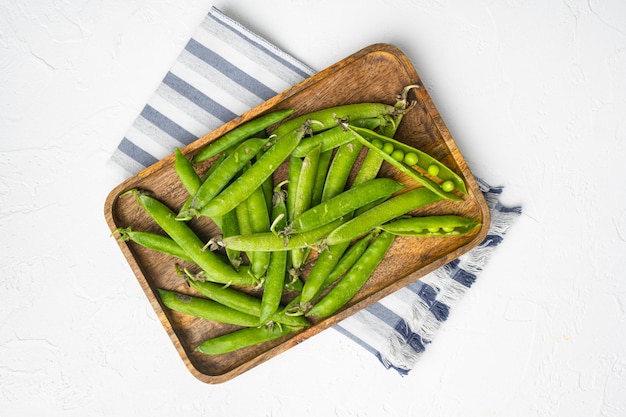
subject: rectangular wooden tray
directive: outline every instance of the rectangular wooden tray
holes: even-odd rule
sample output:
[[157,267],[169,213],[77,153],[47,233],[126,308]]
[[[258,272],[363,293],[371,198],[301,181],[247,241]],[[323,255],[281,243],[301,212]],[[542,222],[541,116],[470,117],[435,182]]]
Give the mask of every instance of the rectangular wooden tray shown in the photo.
[[[156,288],[165,288],[193,294],[174,268],[175,259],[143,248],[131,243],[119,242],[120,247],[151,304],[185,364],[195,377],[207,383],[222,383],[275,356],[458,257],[478,245],[486,236],[490,220],[488,207],[466,163],[411,63],[399,49],[389,44],[374,44],[359,51],[247,112],[181,150],[190,157],[204,146],[242,123],[273,110],[293,108],[296,115],[336,105],[363,102],[382,102],[394,104],[396,96],[406,85],[415,84],[422,86],[412,94],[418,105],[404,117],[395,138],[425,151],[449,166],[466,181],[468,193],[462,202],[440,201],[415,214],[454,214],[481,217],[483,226],[468,236],[420,239],[412,238],[397,238],[388,254],[364,287],[345,308],[330,318],[318,322],[294,336],[218,356],[209,356],[194,351],[197,345],[209,337],[231,331],[234,327],[188,317],[163,307],[156,295]],[[132,225],[133,229],[157,232],[158,228],[136,204],[133,198],[119,198],[122,193],[133,188],[146,189],[173,208],[180,207],[187,196],[175,173],[172,154],[122,183],[110,192],[105,204],[105,218],[111,230]],[[191,226],[206,240],[218,232],[215,225],[204,219],[191,221]],[[395,176],[393,168],[386,164],[381,171],[382,176]],[[286,175],[284,167],[274,175],[274,182],[280,182]]]

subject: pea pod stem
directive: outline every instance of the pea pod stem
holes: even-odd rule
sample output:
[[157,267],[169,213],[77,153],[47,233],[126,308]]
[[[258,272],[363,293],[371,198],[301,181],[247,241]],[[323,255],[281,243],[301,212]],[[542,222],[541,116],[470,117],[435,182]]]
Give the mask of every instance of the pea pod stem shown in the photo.
[[248,139],[253,135],[277,123],[284,119],[293,113],[292,109],[280,110],[263,115],[241,125],[215,140],[199,151],[193,158],[193,163],[198,163],[207,160],[223,151],[236,145],[242,141]]
[[379,133],[387,137],[393,138],[404,116],[408,110],[413,108],[417,103],[414,101],[409,101],[408,96],[409,92],[414,89],[418,89],[421,87],[416,84],[412,84],[404,87],[402,91],[398,95],[395,107],[404,110],[393,117],[392,120],[379,128]]

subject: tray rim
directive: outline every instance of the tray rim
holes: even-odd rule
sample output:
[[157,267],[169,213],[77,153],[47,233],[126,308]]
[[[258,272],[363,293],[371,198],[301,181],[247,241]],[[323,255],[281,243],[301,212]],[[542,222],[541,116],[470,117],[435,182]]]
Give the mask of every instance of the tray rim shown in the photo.
[[[264,113],[286,99],[312,86],[320,80],[340,71],[343,67],[372,53],[385,53],[393,56],[407,73],[419,80],[421,88],[415,91],[431,118],[433,127],[437,130],[464,175],[468,191],[474,196],[484,222],[473,239],[444,256],[415,271],[411,272],[375,293],[326,319],[294,335],[256,356],[254,361],[248,361],[232,368],[223,373],[214,375],[205,374],[195,367],[192,360],[188,356],[141,267],[126,241],[117,243],[147,298],[184,363],[193,376],[203,382],[213,384],[225,382],[287,350],[355,313],[464,254],[480,244],[487,235],[490,222],[490,211],[475,179],[420,78],[408,57],[396,46],[386,43],[375,43],[361,49],[321,71],[307,78],[194,141],[180,150],[185,154],[193,153],[237,126]],[[112,232],[119,227],[116,223],[113,210],[116,199],[134,183],[172,165],[175,157],[173,153],[123,181],[111,190],[105,199],[104,212],[106,221]]]

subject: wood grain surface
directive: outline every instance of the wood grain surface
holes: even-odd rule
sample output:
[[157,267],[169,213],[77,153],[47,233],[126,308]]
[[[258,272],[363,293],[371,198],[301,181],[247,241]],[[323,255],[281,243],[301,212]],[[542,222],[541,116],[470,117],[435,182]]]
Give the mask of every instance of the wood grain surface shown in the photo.
[[[396,138],[428,153],[450,167],[466,181],[468,193],[461,202],[440,201],[427,207],[414,214],[456,214],[481,218],[483,226],[470,235],[455,237],[420,239],[398,237],[388,254],[364,287],[345,308],[329,318],[318,322],[296,335],[218,356],[211,356],[193,351],[195,347],[208,338],[235,330],[235,326],[225,325],[183,315],[165,308],[155,294],[158,287],[194,294],[174,269],[175,259],[143,248],[129,242],[119,242],[119,246],[186,366],[195,377],[207,383],[222,383],[275,356],[458,257],[480,243],[488,231],[489,211],[472,174],[411,63],[399,49],[389,44],[375,44],[361,50],[256,107],[182,149],[189,158],[207,144],[244,122],[273,110],[293,108],[296,115],[336,105],[363,102],[380,102],[394,104],[396,96],[405,85],[416,84],[422,86],[412,94],[418,105],[404,117]],[[123,182],[111,191],[105,203],[105,218],[111,230],[131,226],[135,230],[160,232],[159,228],[136,204],[132,197],[119,198],[125,191],[135,188],[148,190],[176,211],[188,196],[174,172],[173,154]],[[220,231],[208,219],[195,219],[189,223],[202,239],[208,240]],[[380,176],[397,177],[398,172],[385,163]],[[286,167],[282,166],[273,176],[276,183],[286,178]],[[198,167],[199,171],[206,169],[213,161],[207,161]],[[243,289],[253,293],[259,290]]]

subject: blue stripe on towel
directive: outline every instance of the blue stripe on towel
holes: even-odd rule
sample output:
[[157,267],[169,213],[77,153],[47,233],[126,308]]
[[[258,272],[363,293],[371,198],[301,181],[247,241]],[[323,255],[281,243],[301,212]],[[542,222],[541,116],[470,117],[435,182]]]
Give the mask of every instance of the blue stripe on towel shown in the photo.
[[193,39],[191,39],[188,43],[185,49],[223,74],[238,84],[259,97],[264,100],[274,97],[277,93],[253,77],[238,68],[216,53]]
[[163,80],[163,83],[171,88],[207,112],[225,123],[235,118],[237,115],[226,108],[174,74],[169,71]]
[[[260,41],[256,40],[258,38],[257,35],[251,32],[246,28],[218,12],[216,8],[210,12],[209,17],[219,24],[222,25],[249,43],[265,53],[283,65],[304,78],[311,76],[315,71],[311,69],[303,70],[301,67],[306,67],[305,65],[300,63],[300,67],[291,62],[264,45]],[[230,24],[225,23],[227,20]],[[221,18],[216,17],[220,15]]]
[[146,105],[141,113],[141,116],[176,140],[183,144],[189,144],[198,138],[161,113],[149,105]]
[[140,164],[146,167],[155,163],[159,160],[150,154],[136,145],[132,142],[126,138],[123,138],[118,147],[119,150]]

